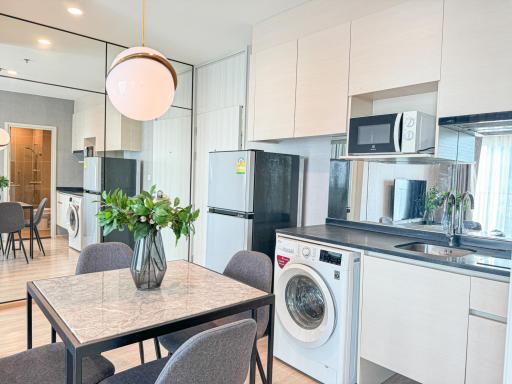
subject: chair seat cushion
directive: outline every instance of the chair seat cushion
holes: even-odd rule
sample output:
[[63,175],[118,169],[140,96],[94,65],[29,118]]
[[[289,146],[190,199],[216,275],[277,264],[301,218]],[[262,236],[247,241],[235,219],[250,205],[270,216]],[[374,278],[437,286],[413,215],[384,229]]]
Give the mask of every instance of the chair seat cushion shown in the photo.
[[[65,348],[63,343],[55,343],[32,349],[10,356],[0,359],[0,383],[19,384],[65,384]],[[113,375],[115,370],[113,365],[109,360],[99,355],[83,358],[82,369],[83,374],[82,379],[82,384],[96,384],[108,377]]]
[[169,358],[170,357],[166,357],[132,368],[110,377],[102,381],[101,384],[154,384],[156,381],[160,373],[163,369]]

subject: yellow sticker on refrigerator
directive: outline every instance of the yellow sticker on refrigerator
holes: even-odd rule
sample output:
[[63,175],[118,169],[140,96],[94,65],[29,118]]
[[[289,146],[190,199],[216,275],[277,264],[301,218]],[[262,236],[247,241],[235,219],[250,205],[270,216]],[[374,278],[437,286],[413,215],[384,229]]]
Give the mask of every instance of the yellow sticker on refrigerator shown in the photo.
[[236,163],[236,174],[246,174],[246,162],[244,158],[239,158]]

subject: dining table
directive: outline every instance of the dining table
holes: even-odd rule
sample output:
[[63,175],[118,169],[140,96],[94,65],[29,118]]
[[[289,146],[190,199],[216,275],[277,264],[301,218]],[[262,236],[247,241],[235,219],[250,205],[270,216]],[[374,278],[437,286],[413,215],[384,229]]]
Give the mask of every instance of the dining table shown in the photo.
[[34,205],[23,202],[17,202],[20,204],[24,211],[28,210],[29,212],[29,222],[30,226],[29,231],[29,255],[32,260],[33,258],[33,246],[34,230],[33,226],[34,222]]
[[[265,292],[188,261],[180,260],[168,262],[167,272],[160,287],[152,290],[138,290],[135,286],[129,269],[123,269],[33,281],[27,282],[27,348],[32,349],[32,307],[34,302],[50,322],[53,342],[55,342],[55,332],[62,340],[66,349],[66,384],[82,384],[82,358],[163,335],[236,314],[245,313],[257,321],[258,308],[269,306],[267,362],[266,374],[260,364],[258,368],[264,383],[272,384],[275,298],[272,293]],[[255,384],[257,344],[255,339],[250,365],[249,382]]]

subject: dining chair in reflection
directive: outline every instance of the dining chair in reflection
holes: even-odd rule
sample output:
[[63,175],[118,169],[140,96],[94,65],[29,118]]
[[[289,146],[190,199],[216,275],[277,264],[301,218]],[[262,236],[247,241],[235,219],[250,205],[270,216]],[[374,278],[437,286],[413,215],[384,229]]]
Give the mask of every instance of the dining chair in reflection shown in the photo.
[[[33,220],[33,229],[39,249],[43,254],[45,257],[45,253],[44,249],[39,232],[38,227],[42,219],[43,215],[48,199],[46,197],[41,200],[39,204]],[[25,228],[30,228],[31,225],[30,220],[26,220],[28,221],[25,221]]]
[[19,239],[20,247],[24,254],[27,264],[29,263],[26,251],[24,245],[21,231],[24,227],[24,215],[22,206],[18,203],[14,202],[2,202],[0,205],[0,234],[8,233],[7,242],[4,250],[4,254],[8,259],[11,248],[13,251],[14,258],[16,258],[16,251],[14,235],[17,234]]

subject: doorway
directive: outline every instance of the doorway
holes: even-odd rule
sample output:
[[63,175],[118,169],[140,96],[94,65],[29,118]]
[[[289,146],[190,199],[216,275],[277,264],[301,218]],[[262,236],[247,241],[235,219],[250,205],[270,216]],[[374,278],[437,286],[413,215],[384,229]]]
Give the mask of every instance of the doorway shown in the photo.
[[[11,136],[11,142],[4,154],[4,173],[10,181],[9,191],[6,198],[10,201],[22,202],[32,205],[35,211],[43,197],[48,199],[42,218],[38,226],[39,233],[43,239],[55,236],[53,221],[55,217],[56,189],[55,181],[56,173],[56,127],[11,123],[6,123],[5,128]],[[23,230],[23,238],[29,238],[29,228]]]

